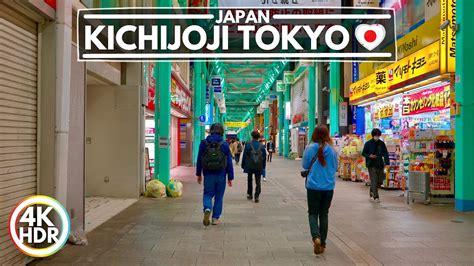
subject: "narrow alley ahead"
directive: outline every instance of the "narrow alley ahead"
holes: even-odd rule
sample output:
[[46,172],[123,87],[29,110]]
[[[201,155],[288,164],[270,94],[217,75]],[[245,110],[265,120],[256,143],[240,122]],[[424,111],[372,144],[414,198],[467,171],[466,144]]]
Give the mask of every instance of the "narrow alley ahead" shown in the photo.
[[298,265],[474,265],[473,227],[474,215],[454,212],[451,206],[442,206],[415,204],[408,206],[399,191],[382,191],[380,204],[369,201],[368,188],[361,183],[338,181],[330,213],[330,228],[327,252],[321,256],[315,256],[312,250],[307,219],[304,180],[299,177],[300,161],[292,161],[276,157],[267,169],[268,182],[263,183],[261,202],[257,204],[246,199],[246,179],[239,166],[235,167],[236,179],[232,188],[227,187],[222,224],[205,228],[202,224],[202,188],[196,183],[193,168],[178,168],[172,172],[173,177],[183,181],[185,188],[183,198],[154,199],[144,198],[88,234],[89,246],[68,246],[55,256],[33,263],[40,265],[55,264],[100,265]]

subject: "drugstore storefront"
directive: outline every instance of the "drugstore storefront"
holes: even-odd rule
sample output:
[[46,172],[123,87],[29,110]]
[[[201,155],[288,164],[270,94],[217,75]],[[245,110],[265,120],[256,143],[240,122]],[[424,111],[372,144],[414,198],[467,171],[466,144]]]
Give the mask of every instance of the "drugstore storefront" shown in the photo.
[[454,121],[453,117],[457,111],[454,103],[454,83],[452,74],[442,74],[441,63],[440,42],[435,42],[385,68],[376,70],[373,74],[350,85],[350,105],[355,105],[358,116],[356,127],[366,129],[359,133],[367,139],[371,138],[370,133],[373,128],[381,128],[389,152],[391,161],[390,170],[383,185],[386,188],[401,189],[406,190],[410,181],[410,176],[429,179],[431,200],[442,198],[450,198],[454,196]]

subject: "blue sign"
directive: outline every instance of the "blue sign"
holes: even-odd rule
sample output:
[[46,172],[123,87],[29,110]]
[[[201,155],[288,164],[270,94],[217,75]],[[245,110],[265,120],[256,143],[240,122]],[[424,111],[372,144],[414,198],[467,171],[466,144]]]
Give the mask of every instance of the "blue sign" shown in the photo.
[[270,95],[270,100],[273,100],[271,101],[276,100],[277,100],[277,97],[279,96],[275,95]]
[[214,93],[221,93],[222,92],[222,88],[220,87],[214,87]]
[[211,81],[212,86],[220,86],[221,84],[221,79],[217,77],[218,78],[212,78]]
[[201,122],[205,122],[206,121],[206,117],[204,115],[200,115],[202,116],[199,116],[199,121]]

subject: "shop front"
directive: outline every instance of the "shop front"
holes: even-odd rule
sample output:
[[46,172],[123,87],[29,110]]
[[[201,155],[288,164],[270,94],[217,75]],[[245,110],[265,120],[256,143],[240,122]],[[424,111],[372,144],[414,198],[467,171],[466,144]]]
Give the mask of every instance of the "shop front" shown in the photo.
[[[411,178],[414,183],[416,178],[428,180],[430,189],[429,193],[431,197],[450,197],[454,195],[454,119],[455,109],[452,105],[454,97],[453,75],[447,74],[441,74],[440,42],[435,42],[387,67],[377,70],[372,74],[350,85],[350,102],[354,107],[357,119],[354,127],[361,138],[365,141],[371,138],[371,129],[376,128],[382,129],[382,137],[387,145],[391,161],[390,168],[387,172],[383,187],[389,189],[408,189]],[[361,176],[368,182],[367,169],[361,169]]]
[[290,149],[296,158],[302,158],[306,146],[309,142],[310,136],[307,136],[308,128],[308,77],[307,70],[299,76],[295,78],[294,82],[291,86],[291,92],[290,135]]

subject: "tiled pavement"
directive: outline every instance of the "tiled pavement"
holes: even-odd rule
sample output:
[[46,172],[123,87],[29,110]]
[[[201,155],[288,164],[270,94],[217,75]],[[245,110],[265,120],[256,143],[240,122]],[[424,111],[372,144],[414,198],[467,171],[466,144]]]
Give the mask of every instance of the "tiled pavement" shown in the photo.
[[93,230],[117,214],[124,210],[137,201],[137,199],[118,198],[100,197],[86,197],[85,202],[85,231],[89,232]]
[[142,199],[95,230],[88,234],[89,246],[69,246],[50,258],[35,262],[39,264],[117,265],[315,265],[474,265],[474,214],[462,214],[454,212],[452,206],[426,206],[419,204],[407,206],[399,192],[381,191],[382,204],[369,202],[367,188],[360,183],[338,182],[330,214],[330,232],[327,252],[322,256],[312,255],[306,212],[304,182],[299,176],[300,162],[291,161],[275,158],[267,170],[269,182],[264,183],[260,204],[249,202],[245,197],[246,181],[239,167],[234,187],[227,189],[224,209],[223,224],[206,228],[202,226],[201,196],[202,188],[194,182],[193,168],[183,168],[173,171],[173,175],[184,182],[185,192],[181,199]]

